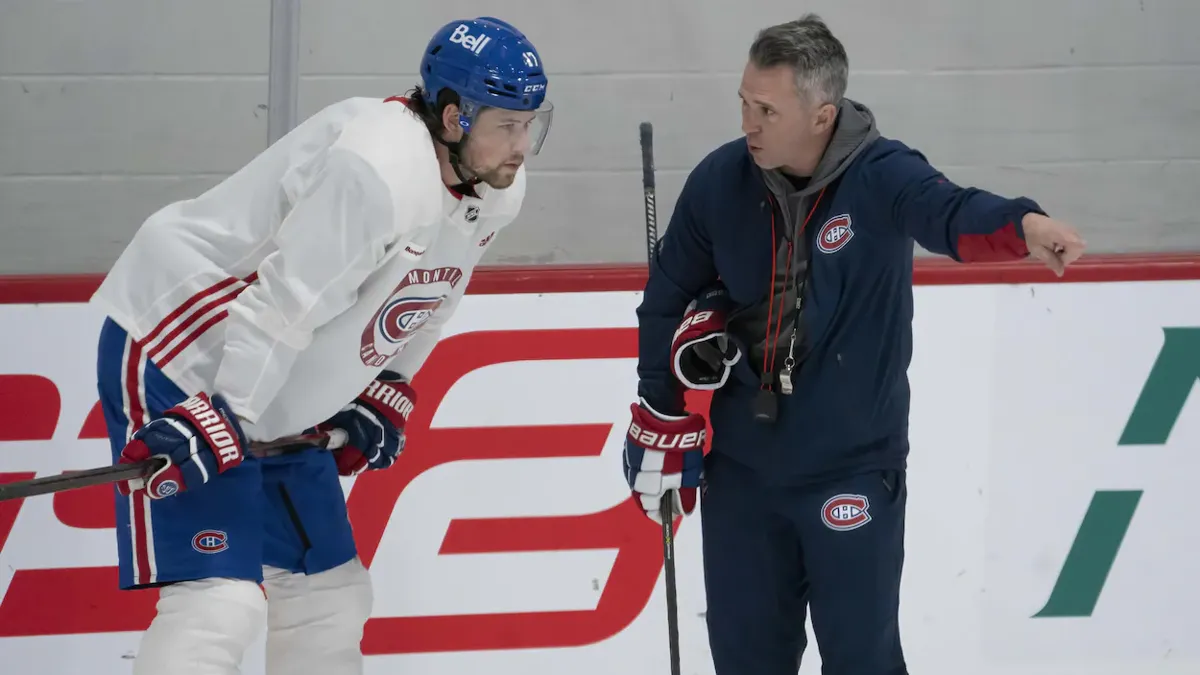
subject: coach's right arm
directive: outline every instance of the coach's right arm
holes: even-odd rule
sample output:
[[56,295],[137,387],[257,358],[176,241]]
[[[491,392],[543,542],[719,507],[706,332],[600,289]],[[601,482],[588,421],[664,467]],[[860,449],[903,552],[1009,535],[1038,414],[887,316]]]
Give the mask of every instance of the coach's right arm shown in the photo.
[[673,339],[688,306],[704,289],[718,280],[714,261],[712,244],[699,213],[704,209],[699,171],[693,171],[686,181],[674,209],[668,226],[658,245],[652,260],[642,302],[637,310],[638,324],[638,397],[657,412],[668,415],[682,415],[684,411],[684,388],[673,373],[671,350]]
[[673,340],[688,307],[704,288],[717,279],[711,241],[698,214],[704,209],[698,171],[693,171],[685,183],[666,231],[650,261],[650,272],[643,299],[636,312],[639,324],[638,351],[639,400],[631,405],[631,423],[626,436],[622,463],[624,475],[635,500],[647,516],[661,523],[661,502],[668,494],[673,514],[680,515],[691,513],[697,502],[697,493],[702,476],[706,423],[702,414],[685,412],[684,388],[674,374],[671,353]]

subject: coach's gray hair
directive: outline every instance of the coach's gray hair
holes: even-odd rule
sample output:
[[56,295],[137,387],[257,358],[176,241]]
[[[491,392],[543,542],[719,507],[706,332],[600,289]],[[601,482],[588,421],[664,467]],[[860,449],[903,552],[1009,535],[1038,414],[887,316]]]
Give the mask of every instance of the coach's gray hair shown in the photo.
[[798,92],[802,97],[819,104],[839,104],[845,94],[849,74],[848,57],[843,45],[816,14],[809,13],[796,20],[768,27],[759,32],[749,50],[750,61],[758,68],[766,69],[781,66],[791,67],[795,73]]

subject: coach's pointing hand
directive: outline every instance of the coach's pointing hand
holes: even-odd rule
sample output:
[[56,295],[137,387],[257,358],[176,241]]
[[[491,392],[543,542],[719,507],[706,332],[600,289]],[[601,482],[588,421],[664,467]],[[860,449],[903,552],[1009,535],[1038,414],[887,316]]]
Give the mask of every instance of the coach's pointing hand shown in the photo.
[[1066,267],[1081,257],[1085,247],[1085,243],[1074,228],[1060,221],[1035,213],[1029,213],[1022,220],[1026,244],[1031,256],[1043,262],[1060,277],[1064,274]]

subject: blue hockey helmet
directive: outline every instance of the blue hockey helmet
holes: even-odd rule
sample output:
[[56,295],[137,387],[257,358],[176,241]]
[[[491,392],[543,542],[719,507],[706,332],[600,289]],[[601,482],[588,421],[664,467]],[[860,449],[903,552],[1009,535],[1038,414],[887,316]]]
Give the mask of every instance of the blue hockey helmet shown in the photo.
[[509,23],[493,17],[481,17],[450,22],[437,31],[426,48],[420,66],[424,96],[428,106],[435,111],[438,95],[447,88],[457,93],[461,99],[459,122],[465,134],[469,134],[477,114],[485,107],[536,112],[537,127],[531,129],[531,154],[537,154],[549,130],[553,107],[546,99],[548,81],[538,52],[525,35]]

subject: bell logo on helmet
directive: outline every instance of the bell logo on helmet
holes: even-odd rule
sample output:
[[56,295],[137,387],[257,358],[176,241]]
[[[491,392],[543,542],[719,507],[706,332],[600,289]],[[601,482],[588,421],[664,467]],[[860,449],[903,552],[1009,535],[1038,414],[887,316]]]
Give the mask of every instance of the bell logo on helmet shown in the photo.
[[477,35],[471,35],[468,33],[470,29],[468,25],[464,24],[460,24],[453,32],[450,37],[450,42],[460,44],[465,48],[475,54],[480,54],[485,45],[491,40],[491,36]]

